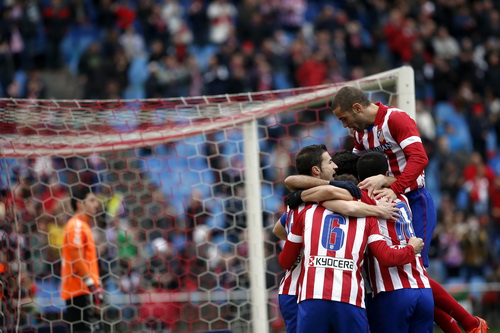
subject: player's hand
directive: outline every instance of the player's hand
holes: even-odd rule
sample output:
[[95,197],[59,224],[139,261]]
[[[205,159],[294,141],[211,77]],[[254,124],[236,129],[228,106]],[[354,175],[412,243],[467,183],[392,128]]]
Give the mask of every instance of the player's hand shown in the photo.
[[93,305],[99,309],[100,309],[101,306],[103,302],[103,290],[95,284],[91,278],[87,278],[85,281],[86,284],[89,289],[90,293],[91,293]]
[[394,201],[397,197],[393,190],[390,188],[382,188],[384,189],[377,190],[373,192],[374,197],[376,200],[380,200],[383,198],[390,202]]
[[360,188],[349,181],[342,181],[332,180],[328,183],[330,183],[330,185],[348,190],[351,195],[357,199],[361,199],[361,192]]
[[362,189],[367,191],[369,196],[371,197],[373,196],[373,192],[380,189],[386,185],[386,180],[384,175],[377,175],[366,178],[358,184],[358,187]]
[[422,250],[424,246],[423,238],[411,237],[408,242],[408,245],[412,245],[414,249],[415,254],[419,254]]
[[290,209],[294,209],[301,205],[303,202],[301,195],[303,191],[304,190],[298,190],[300,191],[293,192],[288,195],[285,200],[286,204]]
[[384,198],[379,201],[378,201],[377,205],[381,210],[380,215],[376,216],[378,217],[387,220],[396,220],[400,217],[399,213],[400,209],[396,207],[396,203],[394,202],[389,202]]

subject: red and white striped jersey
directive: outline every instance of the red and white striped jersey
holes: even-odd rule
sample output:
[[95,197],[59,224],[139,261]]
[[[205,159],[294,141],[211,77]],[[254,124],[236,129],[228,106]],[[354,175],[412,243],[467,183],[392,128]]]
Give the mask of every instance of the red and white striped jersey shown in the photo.
[[409,246],[402,249],[390,249],[379,232],[378,221],[375,217],[360,218],[350,217],[330,211],[318,204],[307,204],[295,218],[283,250],[278,259],[283,268],[291,268],[302,248],[303,256],[299,281],[299,287],[298,302],[308,299],[324,299],[348,303],[360,307],[365,307],[364,298],[364,284],[362,276],[362,269],[365,251],[368,246],[381,262],[389,266],[410,263],[415,257],[413,247]]
[[[300,253],[296,262],[290,269],[286,269],[283,277],[280,282],[279,289],[279,294],[293,296],[298,295],[298,280],[300,275],[301,269],[301,264],[302,256]],[[299,208],[301,211],[304,207],[303,205],[292,210],[288,210],[284,225],[287,234],[289,234],[295,218],[298,216]]]
[[[430,288],[429,278],[420,255],[415,256],[413,261],[405,265],[392,267],[382,266],[369,250],[368,252],[366,266],[371,289],[372,289],[374,296],[380,292],[412,288]],[[396,205],[399,209],[400,218],[397,220],[387,220],[379,219],[380,232],[384,237],[387,245],[396,248],[407,245],[409,238],[415,235],[412,225],[412,212],[409,205],[408,200],[404,195],[400,195],[395,201]]]
[[408,114],[401,110],[396,108],[389,108],[380,103],[375,103],[379,107],[374,124],[362,132],[354,132],[354,147],[353,152],[357,155],[361,155],[365,152],[374,151],[379,151],[385,153],[388,158],[390,176],[397,178],[397,181],[390,186],[396,194],[401,194],[425,186],[425,178],[424,169],[428,163],[428,159],[423,146],[416,123]]

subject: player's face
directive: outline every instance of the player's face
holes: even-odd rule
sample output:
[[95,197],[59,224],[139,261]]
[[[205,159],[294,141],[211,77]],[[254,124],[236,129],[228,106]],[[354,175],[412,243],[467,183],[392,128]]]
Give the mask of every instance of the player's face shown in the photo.
[[327,152],[322,153],[321,174],[321,179],[328,180],[328,181],[332,180],[333,177],[336,172],[335,170],[339,167],[333,162],[331,155]]
[[343,112],[340,107],[337,107],[337,108],[333,110],[333,114],[341,121],[344,128],[348,128],[351,130],[361,132],[363,131],[365,127],[361,117],[360,113],[354,111],[349,111]]
[[89,216],[95,216],[98,212],[100,207],[100,203],[98,199],[93,193],[88,193],[83,203],[83,209],[85,214]]

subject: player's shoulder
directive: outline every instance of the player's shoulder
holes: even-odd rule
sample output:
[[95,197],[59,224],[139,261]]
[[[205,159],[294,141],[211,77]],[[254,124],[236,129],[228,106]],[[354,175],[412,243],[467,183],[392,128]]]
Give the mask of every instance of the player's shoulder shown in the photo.
[[388,108],[386,113],[385,120],[388,124],[394,123],[405,122],[405,123],[409,120],[413,120],[413,118],[406,112],[405,111],[398,108]]

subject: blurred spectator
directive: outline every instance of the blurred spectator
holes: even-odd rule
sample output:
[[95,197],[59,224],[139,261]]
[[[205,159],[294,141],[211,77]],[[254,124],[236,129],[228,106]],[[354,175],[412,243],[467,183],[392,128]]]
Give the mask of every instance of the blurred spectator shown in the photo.
[[463,252],[460,241],[461,241],[462,231],[456,227],[463,223],[463,213],[459,212],[455,214],[450,211],[446,211],[441,222],[444,226],[444,228],[439,236],[439,245],[442,250],[441,259],[445,267],[445,276],[448,281],[454,278],[460,278],[461,274],[461,270],[464,258],[463,256]]
[[43,9],[42,13],[46,36],[47,36],[46,45],[47,52],[45,58],[48,68],[53,69],[59,69],[62,65],[62,56],[60,50],[61,43],[68,30],[71,20],[71,12],[69,7],[64,0],[51,0],[49,5]]
[[229,37],[231,29],[234,29],[234,21],[237,15],[237,9],[232,3],[227,0],[214,0],[208,5],[207,10],[207,16],[210,21],[210,41],[215,44],[221,44],[227,41]]
[[468,217],[466,228],[463,233],[462,244],[464,256],[465,272],[465,277],[467,282],[470,282],[473,277],[483,278],[485,275],[485,268],[489,254],[487,243],[487,232],[485,226],[481,225],[480,218],[474,216]]

